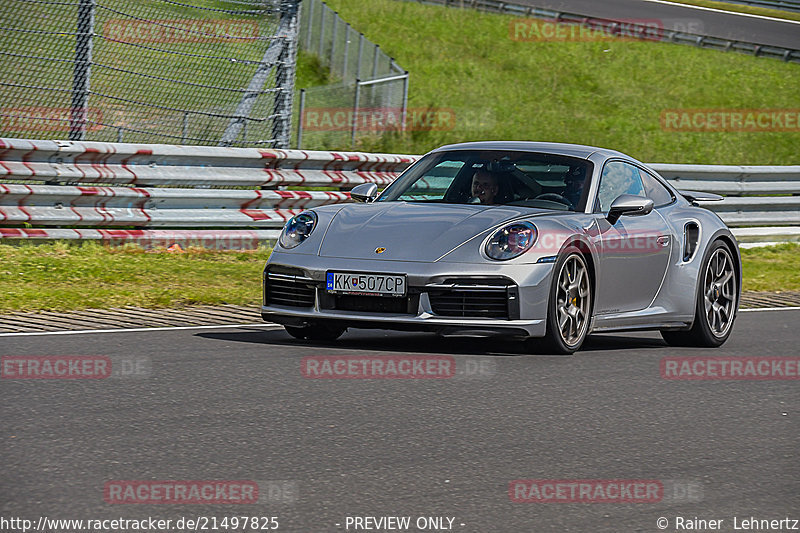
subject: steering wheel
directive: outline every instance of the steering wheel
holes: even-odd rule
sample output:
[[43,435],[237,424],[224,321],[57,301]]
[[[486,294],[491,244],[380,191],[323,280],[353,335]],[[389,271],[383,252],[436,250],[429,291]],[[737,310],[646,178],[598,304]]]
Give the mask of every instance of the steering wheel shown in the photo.
[[534,200],[541,200],[554,201],[563,204],[567,206],[571,209],[575,209],[573,205],[568,199],[561,195],[557,193],[545,193],[539,195],[534,198]]

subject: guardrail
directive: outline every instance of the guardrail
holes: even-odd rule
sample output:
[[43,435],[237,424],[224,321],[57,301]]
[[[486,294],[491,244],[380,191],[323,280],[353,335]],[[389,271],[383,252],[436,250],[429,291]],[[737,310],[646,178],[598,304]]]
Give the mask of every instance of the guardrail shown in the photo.
[[[283,224],[292,216],[306,208],[349,201],[347,189],[368,181],[385,187],[420,156],[406,155],[263,149],[0,139],[0,239],[61,239],[100,240],[114,244],[132,241],[147,246],[171,243],[194,244],[214,248],[248,248],[266,240],[274,240]],[[726,194],[724,201],[708,205],[742,237],[752,241],[800,240],[800,228],[787,228],[778,226],[800,226],[800,166],[781,167],[654,164],[650,165],[679,188]],[[322,187],[339,190],[284,190],[288,187]],[[743,226],[770,226],[754,230]]]
[[[475,9],[517,16],[549,19],[559,23],[578,24],[594,29],[598,29],[613,34],[622,27],[631,23],[624,21],[594,17],[551,9],[536,7],[498,0],[405,0],[426,4]],[[800,62],[800,50],[716,37],[695,33],[648,27],[642,33],[641,38],[647,40],[657,39],[663,41],[691,45],[723,51],[734,51],[751,54],[758,57],[772,57],[788,62]]]

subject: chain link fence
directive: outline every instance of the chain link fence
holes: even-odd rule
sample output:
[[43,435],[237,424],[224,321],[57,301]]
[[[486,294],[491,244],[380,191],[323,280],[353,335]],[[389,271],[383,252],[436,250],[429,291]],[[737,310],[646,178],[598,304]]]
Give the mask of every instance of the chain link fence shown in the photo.
[[3,0],[0,18],[0,136],[55,139],[237,146],[289,147],[294,87],[299,0]]
[[408,72],[400,66],[376,44],[371,42],[342,19],[321,0],[302,0],[299,47],[318,56],[328,67],[336,83],[301,90],[296,101],[297,147],[312,149],[354,149],[360,137],[405,129],[408,97]]

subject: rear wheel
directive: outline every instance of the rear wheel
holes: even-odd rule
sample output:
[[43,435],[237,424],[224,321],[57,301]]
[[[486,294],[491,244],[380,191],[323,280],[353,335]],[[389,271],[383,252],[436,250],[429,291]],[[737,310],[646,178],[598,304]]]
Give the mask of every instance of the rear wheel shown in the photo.
[[715,241],[700,270],[700,289],[697,294],[694,324],[688,331],[661,331],[662,336],[667,343],[674,346],[718,347],[726,341],[731,333],[738,302],[738,278],[730,249],[722,241]]
[[586,260],[582,253],[573,247],[557,262],[548,305],[547,322],[547,330],[544,342],[548,350],[561,354],[572,354],[580,348],[588,333],[592,304],[592,288],[590,275]]
[[314,341],[332,341],[338,339],[346,330],[346,328],[326,325],[322,324],[314,324],[306,326],[284,326],[285,330],[292,336],[298,339],[304,340],[306,339]]

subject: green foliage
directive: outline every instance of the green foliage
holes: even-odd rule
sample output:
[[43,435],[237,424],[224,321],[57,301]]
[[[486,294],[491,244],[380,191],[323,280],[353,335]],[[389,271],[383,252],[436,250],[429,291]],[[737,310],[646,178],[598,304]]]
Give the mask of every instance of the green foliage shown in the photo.
[[[652,41],[609,40],[590,42],[525,42],[511,39],[511,29],[516,17],[394,0],[329,0],[328,5],[410,71],[410,108],[451,108],[457,117],[454,129],[445,131],[416,131],[361,139],[359,149],[405,153],[423,153],[441,144],[477,140],[543,140],[587,144],[617,149],[647,162],[715,164],[800,164],[800,132],[668,132],[661,127],[661,113],[671,109],[783,109],[800,107],[800,65],[734,53]],[[351,146],[326,146],[319,149],[345,149]]]

